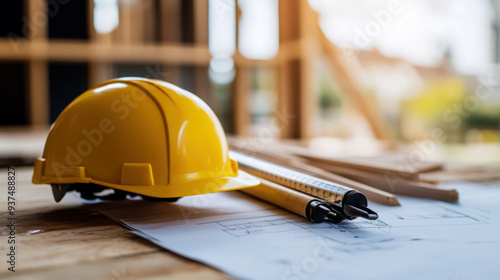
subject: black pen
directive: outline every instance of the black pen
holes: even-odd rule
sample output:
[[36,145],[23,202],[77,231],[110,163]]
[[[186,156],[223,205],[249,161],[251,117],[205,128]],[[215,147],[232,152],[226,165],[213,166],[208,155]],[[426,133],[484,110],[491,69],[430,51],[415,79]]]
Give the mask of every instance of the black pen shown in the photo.
[[329,202],[289,188],[266,180],[261,178],[257,178],[262,182],[257,186],[239,190],[250,195],[265,201],[283,208],[304,217],[313,222],[319,223],[329,221],[327,222],[338,223],[346,218],[337,208],[335,205]]
[[[288,168],[234,151],[230,151],[231,157],[238,161],[239,167],[243,170],[253,175],[294,190],[298,192],[307,194],[322,202],[322,206],[309,206],[314,208],[315,213],[327,213],[325,207],[329,209],[333,209],[332,213],[338,212],[346,219],[354,219],[358,217],[374,220],[378,218],[378,214],[367,207],[368,202],[365,196],[357,190],[335,183],[328,181]],[[281,206],[287,209],[287,207]]]

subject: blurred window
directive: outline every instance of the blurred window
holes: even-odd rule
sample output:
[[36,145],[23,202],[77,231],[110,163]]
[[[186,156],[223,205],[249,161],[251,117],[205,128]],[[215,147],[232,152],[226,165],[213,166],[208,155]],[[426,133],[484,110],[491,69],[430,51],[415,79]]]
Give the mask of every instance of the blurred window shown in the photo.
[[115,29],[118,25],[119,21],[119,17],[118,0],[94,0],[94,27],[97,32],[101,34],[105,34],[109,33]]
[[241,11],[241,16],[239,20],[238,41],[238,47],[241,54],[245,57],[251,59],[260,59],[264,60],[273,58],[278,53],[279,45],[279,29],[278,0],[239,0],[238,5]]

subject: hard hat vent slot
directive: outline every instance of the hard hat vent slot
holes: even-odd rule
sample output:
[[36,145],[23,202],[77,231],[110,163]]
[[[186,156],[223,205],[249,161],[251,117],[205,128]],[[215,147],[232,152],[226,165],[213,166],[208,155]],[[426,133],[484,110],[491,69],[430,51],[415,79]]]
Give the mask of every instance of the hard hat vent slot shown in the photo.
[[124,185],[150,186],[154,186],[154,179],[151,164],[147,163],[124,163],[122,166],[121,180],[121,184]]

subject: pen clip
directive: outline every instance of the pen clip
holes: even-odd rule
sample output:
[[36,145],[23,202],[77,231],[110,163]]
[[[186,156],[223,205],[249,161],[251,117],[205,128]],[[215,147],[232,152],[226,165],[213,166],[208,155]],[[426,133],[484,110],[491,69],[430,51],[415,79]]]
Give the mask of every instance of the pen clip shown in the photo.
[[318,212],[321,212],[324,220],[322,221],[334,223],[339,223],[345,219],[346,217],[342,212],[337,209],[335,209],[334,205],[329,203],[324,202],[318,205]]
[[372,210],[365,206],[361,205],[347,205],[343,206],[346,207],[349,212],[357,216],[365,218],[371,220],[375,220],[378,218],[378,214]]
[[319,223],[324,222],[338,223],[344,220],[346,217],[340,210],[335,209],[334,205],[325,201],[313,200],[308,206],[306,210],[308,219],[313,222]]

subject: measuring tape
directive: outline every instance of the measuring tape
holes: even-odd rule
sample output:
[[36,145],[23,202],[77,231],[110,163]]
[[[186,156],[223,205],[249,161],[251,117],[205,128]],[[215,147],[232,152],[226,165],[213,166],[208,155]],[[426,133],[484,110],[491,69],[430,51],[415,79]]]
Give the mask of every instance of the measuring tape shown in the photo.
[[356,191],[350,188],[318,178],[275,164],[262,160],[234,151],[230,151],[230,157],[238,162],[240,168],[245,171],[253,175],[288,187],[326,200],[335,203],[340,204],[347,193],[350,192]]

